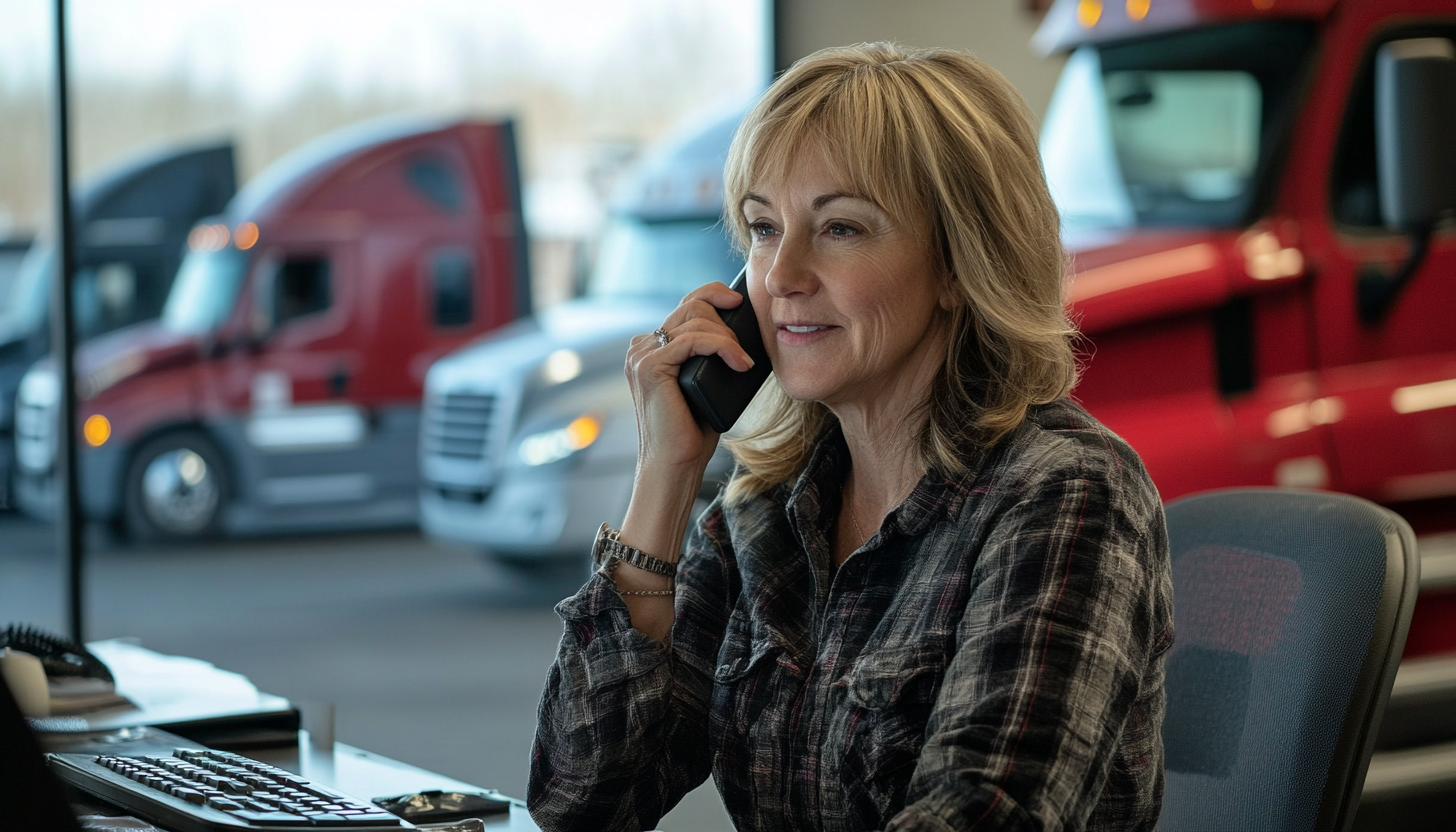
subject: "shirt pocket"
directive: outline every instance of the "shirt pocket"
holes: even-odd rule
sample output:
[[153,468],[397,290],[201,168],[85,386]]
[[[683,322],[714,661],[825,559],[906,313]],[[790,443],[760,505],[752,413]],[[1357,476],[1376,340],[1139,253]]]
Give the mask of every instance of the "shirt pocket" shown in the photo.
[[715,734],[730,744],[734,738],[745,740],[754,728],[773,718],[772,710],[784,683],[776,675],[787,669],[782,665],[789,665],[784,647],[776,642],[769,631],[746,616],[736,615],[730,619],[717,659],[714,675],[713,703],[710,712]]
[[862,789],[881,805],[902,805],[910,777],[924,744],[928,722],[943,680],[947,658],[942,652],[920,645],[883,648],[862,654],[841,681],[845,691],[843,761],[846,784],[852,791]]

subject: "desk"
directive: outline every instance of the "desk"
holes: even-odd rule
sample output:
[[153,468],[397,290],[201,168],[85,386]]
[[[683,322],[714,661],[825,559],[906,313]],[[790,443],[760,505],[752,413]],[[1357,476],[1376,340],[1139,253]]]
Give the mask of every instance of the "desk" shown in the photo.
[[[255,690],[243,677],[214,668],[206,663],[164,656],[127,642],[97,642],[87,645],[106,662],[116,678],[117,689],[139,707],[101,712],[85,717],[91,731],[40,734],[41,747],[47,752],[132,755],[169,754],[176,748],[200,748],[204,745],[144,724],[149,715],[161,715],[193,727],[210,725],[214,717],[226,717],[235,727],[251,713],[260,716],[267,738],[278,737],[276,715],[289,707],[287,701]],[[490,791],[473,785],[336,741],[320,749],[305,730],[283,735],[283,743],[237,749],[237,753],[283,768],[362,800],[436,789],[458,791]],[[539,832],[521,800],[511,798],[511,812],[481,818],[492,832]],[[181,689],[193,682],[214,711],[198,704],[198,698]]]
[[[239,753],[299,774],[311,780],[364,800],[432,789],[468,791],[489,791],[473,785],[343,743],[334,743],[332,753],[314,748],[306,732],[301,731],[297,745],[245,750]],[[184,738],[155,729],[124,729],[111,732],[42,735],[41,740],[44,751],[62,753],[97,753],[131,755],[168,754],[177,747],[202,747]],[[521,800],[509,798],[513,804],[509,813],[483,817],[486,828],[495,832],[539,832]]]

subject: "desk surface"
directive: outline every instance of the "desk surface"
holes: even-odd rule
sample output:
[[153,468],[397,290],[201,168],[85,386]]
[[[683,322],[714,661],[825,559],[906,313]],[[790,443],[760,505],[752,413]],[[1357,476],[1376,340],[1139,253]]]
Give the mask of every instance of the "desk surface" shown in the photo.
[[[144,726],[192,721],[260,717],[291,710],[287,700],[258,691],[247,679],[198,660],[155,653],[134,643],[119,640],[87,644],[114,672],[117,690],[134,704],[84,716],[87,732],[42,734],[41,741],[46,751],[132,755],[170,754],[175,747],[203,747],[176,735]],[[283,745],[241,749],[239,753],[291,771],[362,800],[430,790],[491,791],[342,743],[328,743],[320,750],[305,731],[298,731],[298,742],[288,742],[292,730],[282,733]],[[521,800],[512,799],[511,813],[484,817],[487,828],[499,832],[539,832]]]
[[[239,752],[294,772],[363,800],[434,789],[468,791],[491,791],[342,743],[334,743],[332,754],[314,748],[308,740],[307,732],[301,732],[301,740],[297,748],[261,749]],[[513,804],[509,816],[500,814],[483,818],[487,828],[499,832],[539,832],[521,800],[510,798]]]
[[[363,800],[434,789],[469,791],[492,791],[343,743],[334,743],[332,753],[313,748],[306,731],[301,733],[298,745],[240,751],[244,755],[297,773],[309,779]],[[178,747],[200,747],[195,743],[157,729],[125,729],[112,732],[41,735],[44,751],[133,755],[166,754]],[[487,829],[497,832],[540,832],[530,817],[523,801],[501,795],[512,801],[510,815],[499,814],[482,818]]]

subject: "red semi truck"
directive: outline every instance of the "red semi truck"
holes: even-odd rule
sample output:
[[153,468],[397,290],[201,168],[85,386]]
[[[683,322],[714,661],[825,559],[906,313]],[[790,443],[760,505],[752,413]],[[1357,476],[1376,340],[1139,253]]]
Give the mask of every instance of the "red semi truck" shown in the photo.
[[[1356,828],[1424,827],[1448,816],[1456,787],[1456,549],[1447,541],[1456,523],[1456,228],[1456,98],[1395,119],[1385,107],[1410,90],[1379,87],[1377,65],[1395,55],[1426,60],[1456,90],[1456,2],[1444,0],[1059,0],[1033,41],[1045,51],[1068,54],[1066,66],[1042,126],[1041,153],[1073,257],[1069,302],[1085,336],[1085,374],[1073,395],[1140,452],[1164,498],[1223,486],[1279,485],[1347,491],[1392,506],[1410,518],[1423,537],[1421,594],[1364,796]],[[1423,218],[1399,208],[1389,150],[1402,135],[1432,154],[1413,186],[1442,197]]]
[[[197,225],[161,318],[82,343],[76,353],[81,499],[88,518],[113,522],[131,535],[146,538],[185,538],[217,533],[413,524],[416,514],[418,413],[424,372],[437,357],[530,310],[530,297],[515,145],[511,123],[390,123],[361,126],[319,140],[276,163],[237,194],[222,216]],[[42,516],[52,514],[56,374],[48,359],[31,370],[21,383],[16,412],[17,496],[23,509]]]

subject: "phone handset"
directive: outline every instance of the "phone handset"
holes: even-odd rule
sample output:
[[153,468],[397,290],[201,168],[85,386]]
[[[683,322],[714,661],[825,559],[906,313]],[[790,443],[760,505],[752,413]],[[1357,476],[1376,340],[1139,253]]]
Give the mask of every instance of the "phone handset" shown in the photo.
[[688,404],[696,419],[719,433],[727,432],[743,413],[772,370],[747,288],[747,269],[746,265],[729,286],[743,297],[741,305],[731,309],[718,309],[719,315],[736,336],[739,343],[754,361],[754,367],[741,372],[732,368],[718,355],[694,356],[682,365],[679,376],[679,385]]

